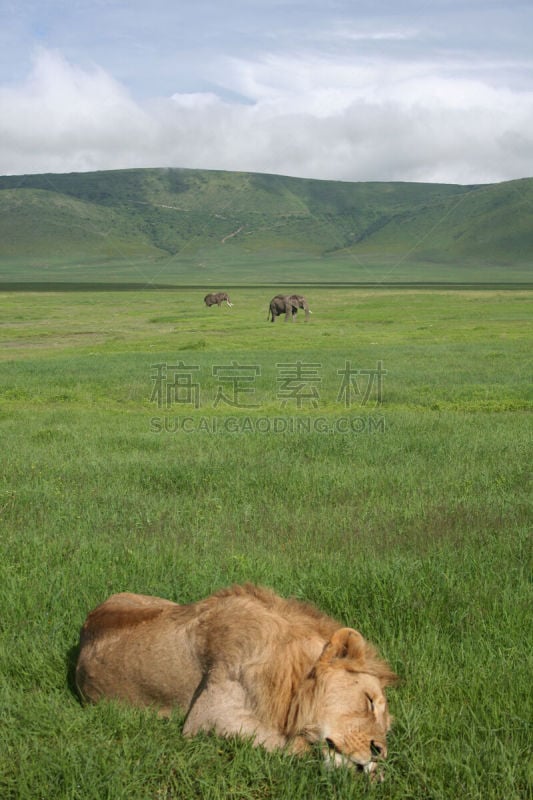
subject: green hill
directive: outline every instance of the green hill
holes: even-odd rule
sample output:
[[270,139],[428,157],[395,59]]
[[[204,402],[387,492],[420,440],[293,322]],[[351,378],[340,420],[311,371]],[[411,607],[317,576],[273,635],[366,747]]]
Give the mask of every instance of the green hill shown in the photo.
[[533,179],[478,186],[405,183],[354,183],[298,179],[274,175],[178,169],[137,169],[101,172],[0,177],[0,279],[16,281],[156,281],[160,283],[241,281],[245,282],[300,281],[444,280],[527,280],[533,253]]

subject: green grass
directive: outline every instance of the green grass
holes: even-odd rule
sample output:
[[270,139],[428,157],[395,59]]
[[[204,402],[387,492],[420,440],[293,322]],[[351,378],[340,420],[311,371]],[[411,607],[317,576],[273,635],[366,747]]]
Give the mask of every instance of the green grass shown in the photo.
[[[205,309],[200,291],[159,292],[1,293],[0,476],[0,716],[0,796],[6,800],[191,798],[353,798],[519,800],[533,796],[530,754],[531,691],[531,516],[529,474],[531,459],[530,317],[528,292],[307,290],[313,315],[309,324],[266,323],[270,290],[233,290],[234,308]],[[152,714],[108,704],[82,709],[71,685],[79,629],[88,611],[112,592],[128,590],[161,595],[182,602],[197,599],[224,585],[245,579],[265,583],[283,594],[305,598],[373,640],[404,680],[388,693],[394,720],[385,783],[374,786],[344,771],[325,772],[316,753],[302,760],[210,736],[184,740],[180,715],[164,723]],[[181,362],[192,368],[201,391],[199,407],[152,403],[154,364]],[[214,404],[219,384],[211,369],[233,362],[262,368],[251,385],[255,410]],[[279,363],[317,363],[319,408],[293,400],[281,409]],[[354,368],[373,369],[380,360],[385,370],[382,403],[354,396],[348,408],[337,396],[346,359]],[[311,433],[261,432],[265,422],[313,423]],[[356,421],[351,433],[339,432],[338,420]],[[179,428],[179,419],[189,419],[190,433]]]

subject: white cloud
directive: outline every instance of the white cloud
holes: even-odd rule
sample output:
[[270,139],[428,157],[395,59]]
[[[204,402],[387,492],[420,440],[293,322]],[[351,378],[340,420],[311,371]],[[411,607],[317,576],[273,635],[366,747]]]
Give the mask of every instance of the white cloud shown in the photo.
[[141,140],[151,133],[152,121],[128,96],[124,89],[99,67],[87,72],[68,63],[57,53],[41,50],[36,57],[34,68],[27,82],[18,88],[0,89],[0,172],[5,173],[81,170],[97,168],[101,160],[107,166],[111,166],[127,152],[131,140]]
[[178,107],[188,110],[201,109],[206,109],[211,106],[219,104],[219,99],[217,95],[211,92],[191,92],[187,93],[174,93],[171,98]]
[[337,39],[344,39],[354,42],[403,42],[415,39],[419,36],[419,30],[414,28],[391,30],[393,29],[381,30],[372,29],[364,30],[351,28],[346,22],[341,26],[337,26],[334,31],[334,34]]
[[223,101],[214,91],[174,93],[171,97],[154,99],[141,105],[115,80],[101,68],[82,69],[52,51],[40,50],[29,78],[21,86],[0,89],[0,174],[155,166],[172,166],[272,172],[308,177],[350,180],[408,180],[471,183],[531,175],[533,159],[533,94],[491,85],[466,73],[461,64],[449,65],[446,74],[431,62],[409,63],[316,57],[266,57],[257,61],[233,60],[219,64],[216,81],[230,95],[248,97],[250,104]]

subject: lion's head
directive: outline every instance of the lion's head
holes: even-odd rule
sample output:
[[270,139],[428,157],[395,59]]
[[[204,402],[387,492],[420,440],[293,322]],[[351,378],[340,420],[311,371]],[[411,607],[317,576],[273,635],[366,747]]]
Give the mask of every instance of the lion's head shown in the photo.
[[324,742],[324,755],[329,764],[336,766],[351,766],[372,774],[378,763],[387,756],[386,737],[392,722],[384,692],[386,686],[395,682],[397,677],[385,662],[378,658],[372,646],[354,629],[344,628],[337,631],[325,647],[322,654],[302,685],[299,695],[299,711],[300,733],[310,742]]

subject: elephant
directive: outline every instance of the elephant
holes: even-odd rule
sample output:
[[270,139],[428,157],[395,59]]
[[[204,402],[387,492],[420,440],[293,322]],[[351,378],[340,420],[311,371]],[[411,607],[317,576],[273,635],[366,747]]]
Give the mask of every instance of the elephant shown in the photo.
[[295,294],[289,295],[282,295],[280,294],[271,299],[267,320],[271,318],[271,322],[275,322],[276,317],[285,314],[285,321],[293,321],[298,309],[301,308],[305,310],[305,321],[308,321],[311,312],[305,296]]
[[207,307],[210,307],[216,304],[219,308],[224,300],[229,307],[233,305],[230,300],[229,295],[225,292],[219,292],[215,293],[210,293],[205,296],[204,301]]

